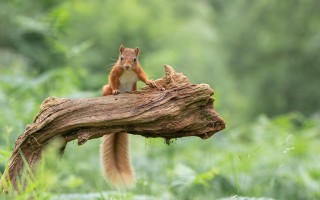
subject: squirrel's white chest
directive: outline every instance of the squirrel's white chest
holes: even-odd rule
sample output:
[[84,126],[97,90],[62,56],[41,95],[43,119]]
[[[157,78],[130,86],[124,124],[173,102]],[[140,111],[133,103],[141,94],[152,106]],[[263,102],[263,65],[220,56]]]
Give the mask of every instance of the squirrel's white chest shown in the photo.
[[133,89],[133,84],[137,82],[138,81],[138,77],[136,73],[132,70],[127,70],[123,72],[119,79],[120,79],[120,88],[119,86],[120,93],[126,92],[128,91],[132,91]]

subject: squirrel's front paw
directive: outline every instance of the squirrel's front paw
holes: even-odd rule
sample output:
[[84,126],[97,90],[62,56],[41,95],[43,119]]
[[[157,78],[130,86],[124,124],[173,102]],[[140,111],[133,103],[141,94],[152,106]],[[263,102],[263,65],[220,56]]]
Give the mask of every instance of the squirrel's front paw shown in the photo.
[[121,92],[118,90],[112,90],[112,94],[115,95],[119,94]]
[[151,87],[157,87],[156,83],[154,81],[150,80],[149,80],[145,83]]

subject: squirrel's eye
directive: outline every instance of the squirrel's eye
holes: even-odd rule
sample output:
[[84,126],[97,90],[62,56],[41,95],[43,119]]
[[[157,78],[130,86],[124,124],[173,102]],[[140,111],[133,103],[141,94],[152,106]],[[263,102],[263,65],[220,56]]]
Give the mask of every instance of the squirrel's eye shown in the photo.
[[136,58],[134,58],[133,61],[136,62]]
[[123,57],[120,57],[121,61],[123,60]]

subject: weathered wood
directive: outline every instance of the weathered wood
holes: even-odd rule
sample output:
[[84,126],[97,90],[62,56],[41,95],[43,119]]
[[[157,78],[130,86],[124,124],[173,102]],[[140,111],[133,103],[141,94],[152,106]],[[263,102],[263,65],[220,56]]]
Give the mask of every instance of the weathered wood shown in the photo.
[[101,137],[105,134],[125,132],[146,137],[160,137],[164,138],[168,141],[173,138],[192,136],[197,136],[203,139],[207,139],[217,132],[225,128],[225,122],[213,108],[213,90],[206,84],[190,84],[187,77],[181,73],[177,73],[169,66],[165,64],[165,70],[166,74],[163,78],[156,80],[157,88],[153,88],[145,87],[140,91],[94,98],[74,99],[67,99],[51,97],[44,100],[40,108],[39,113],[32,124],[28,125],[24,133],[19,136],[15,144],[15,147],[7,168],[1,180],[2,185],[9,177],[14,186],[24,165],[19,150],[19,148],[32,168],[41,157],[42,151],[53,138],[60,137],[64,140],[64,144],[60,151],[62,152],[68,142],[77,139],[79,145],[83,144],[88,140]]

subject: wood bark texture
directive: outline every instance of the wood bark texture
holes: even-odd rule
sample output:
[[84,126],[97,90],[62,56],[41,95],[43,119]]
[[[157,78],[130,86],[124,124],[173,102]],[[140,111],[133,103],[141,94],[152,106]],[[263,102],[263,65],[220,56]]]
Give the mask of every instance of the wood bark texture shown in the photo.
[[157,88],[144,87],[142,90],[123,94],[92,98],[76,99],[70,99],[51,97],[45,99],[40,108],[39,113],[32,124],[27,126],[25,132],[19,136],[16,141],[14,149],[8,165],[1,179],[2,187],[10,178],[11,184],[15,187],[25,164],[21,155],[22,153],[32,170],[39,159],[43,151],[53,138],[60,137],[64,141],[61,153],[68,142],[77,139],[80,146],[88,140],[101,137],[105,134],[125,132],[146,137],[162,137],[168,142],[173,138],[191,136],[195,136],[205,139],[209,138],[215,133],[225,128],[225,122],[213,108],[213,91],[208,84],[191,84],[186,76],[181,73],[176,73],[171,66],[165,65],[165,75],[163,78],[156,80]]

